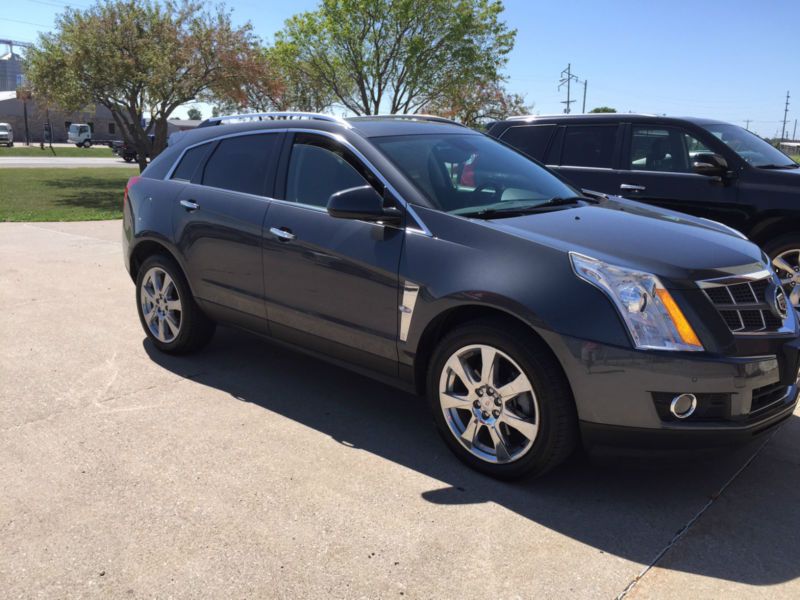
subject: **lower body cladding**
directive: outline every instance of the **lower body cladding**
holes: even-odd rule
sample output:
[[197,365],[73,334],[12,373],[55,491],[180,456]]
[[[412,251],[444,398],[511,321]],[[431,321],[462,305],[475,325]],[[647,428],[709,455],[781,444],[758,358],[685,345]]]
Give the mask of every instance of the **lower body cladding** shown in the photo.
[[800,365],[800,339],[775,344],[775,354],[746,357],[723,357],[700,354],[634,350],[604,345],[543,332],[543,336],[560,360],[572,388],[576,403],[584,446],[591,451],[612,449],[650,452],[710,449],[745,443],[791,417],[798,400],[798,369]]

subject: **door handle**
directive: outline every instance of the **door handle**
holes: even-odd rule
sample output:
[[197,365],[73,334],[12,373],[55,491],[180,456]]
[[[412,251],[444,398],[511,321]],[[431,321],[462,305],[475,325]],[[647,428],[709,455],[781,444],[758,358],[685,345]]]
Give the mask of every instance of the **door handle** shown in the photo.
[[292,232],[288,230],[283,228],[271,227],[269,230],[271,234],[272,234],[280,240],[284,242],[294,240],[296,236]]
[[180,205],[190,212],[198,209],[199,208],[199,204],[192,200],[181,200]]
[[645,186],[636,185],[623,183],[619,186],[621,190],[629,191],[642,192],[646,190]]

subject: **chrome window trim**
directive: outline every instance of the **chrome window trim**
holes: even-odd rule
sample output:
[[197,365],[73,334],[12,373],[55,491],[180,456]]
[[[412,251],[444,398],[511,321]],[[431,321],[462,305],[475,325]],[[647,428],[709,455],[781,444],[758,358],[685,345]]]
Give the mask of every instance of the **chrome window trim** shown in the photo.
[[[315,134],[335,140],[354,154],[393,195],[415,222],[417,227],[411,225],[406,228],[417,229],[430,238],[433,235],[409,203],[399,193],[370,161],[356,148],[340,134],[315,129],[297,128],[271,128],[240,132],[231,132],[208,138],[185,147],[173,163],[163,179],[168,182],[187,151],[204,144],[217,142],[224,139],[249,135],[257,135],[267,133],[285,133],[290,132]],[[300,205],[300,203],[270,198],[266,196],[257,196],[296,206]],[[229,192],[242,193],[211,186],[201,186]],[[314,207],[324,211],[324,207]]]

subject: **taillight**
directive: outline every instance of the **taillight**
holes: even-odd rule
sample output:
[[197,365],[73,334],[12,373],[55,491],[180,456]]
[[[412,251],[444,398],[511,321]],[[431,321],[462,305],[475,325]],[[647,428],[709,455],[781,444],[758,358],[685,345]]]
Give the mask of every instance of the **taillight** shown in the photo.
[[124,209],[127,205],[128,199],[128,194],[133,185],[137,183],[142,177],[138,176],[132,176],[128,181],[126,185],[124,190],[123,207]]

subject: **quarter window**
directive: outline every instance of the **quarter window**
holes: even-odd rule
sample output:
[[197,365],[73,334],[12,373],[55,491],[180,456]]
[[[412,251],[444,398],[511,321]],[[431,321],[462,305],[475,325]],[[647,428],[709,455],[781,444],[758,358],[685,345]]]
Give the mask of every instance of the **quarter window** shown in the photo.
[[275,150],[277,134],[259,134],[255,135],[245,135],[224,139],[219,143],[205,166],[202,181],[203,185],[234,191],[260,195],[265,195],[266,176],[271,157]]
[[331,195],[342,190],[368,184],[365,178],[346,160],[343,152],[309,143],[295,143],[292,149],[286,183],[286,200],[303,204],[322,207],[326,206]]
[[613,157],[616,144],[617,125],[590,125],[586,126],[577,125],[567,127],[560,165],[605,168],[611,168],[613,164]]

